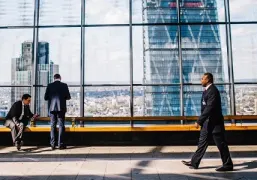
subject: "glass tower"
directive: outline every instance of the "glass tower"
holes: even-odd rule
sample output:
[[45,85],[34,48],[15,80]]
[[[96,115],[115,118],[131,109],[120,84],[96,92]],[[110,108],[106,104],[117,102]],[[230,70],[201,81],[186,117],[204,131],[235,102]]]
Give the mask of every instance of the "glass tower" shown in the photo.
[[[180,102],[180,83],[200,83],[201,76],[206,72],[211,72],[214,76],[215,82],[224,82],[224,77],[219,25],[214,24],[188,25],[186,23],[191,22],[218,22],[217,4],[215,0],[181,0],[179,5],[180,9],[180,22],[185,23],[179,25],[161,25],[164,23],[178,23],[176,0],[145,0],[143,3],[143,20],[147,23],[160,24],[153,26],[145,26],[143,31],[144,35],[144,83],[151,84],[174,84],[174,86],[154,86],[145,88],[145,93],[149,98],[145,102],[145,115],[160,116],[177,116],[181,115]],[[191,116],[200,114],[202,87],[198,85],[184,85],[183,89],[184,95],[184,110],[184,115]],[[227,95],[224,85],[218,87],[221,93],[223,113],[226,114],[228,109]],[[180,73],[179,48],[181,48],[182,56],[182,76],[183,82],[180,82]],[[181,34],[181,47],[178,46],[179,38],[179,30]]]

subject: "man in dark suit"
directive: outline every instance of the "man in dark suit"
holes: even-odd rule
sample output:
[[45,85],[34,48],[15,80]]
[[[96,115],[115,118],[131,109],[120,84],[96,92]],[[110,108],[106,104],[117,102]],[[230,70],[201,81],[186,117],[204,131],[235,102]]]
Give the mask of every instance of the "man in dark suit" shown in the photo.
[[198,169],[201,160],[208,146],[209,138],[213,137],[213,139],[219,150],[220,154],[223,164],[223,166],[216,168],[216,171],[233,171],[233,163],[231,159],[229,151],[224,135],[225,131],[224,122],[224,118],[222,114],[221,99],[219,91],[213,83],[213,75],[210,73],[205,73],[202,78],[201,81],[202,86],[205,87],[202,97],[201,102],[201,114],[199,118],[195,124],[196,128],[200,128],[198,127],[201,126],[199,142],[198,143],[198,148],[192,157],[191,161],[182,161],[182,163],[188,166],[193,169]]
[[54,82],[49,84],[48,85],[46,90],[44,100],[48,100],[50,116],[51,120],[51,138],[50,142],[52,150],[54,150],[56,145],[55,135],[57,131],[56,129],[57,119],[59,124],[59,128],[58,145],[59,149],[65,149],[66,147],[63,142],[65,130],[65,121],[64,123],[65,118],[65,114],[67,110],[66,105],[66,100],[70,100],[71,99],[69,90],[67,84],[61,82],[61,77],[59,74],[55,74],[54,77]]
[[35,118],[39,115],[35,114],[34,116],[30,110],[30,109],[29,105],[31,101],[31,97],[29,94],[25,94],[22,96],[22,100],[15,102],[12,106],[6,117],[5,126],[11,129],[11,133],[13,142],[19,151],[21,149],[22,139],[23,132],[29,121],[32,117]]

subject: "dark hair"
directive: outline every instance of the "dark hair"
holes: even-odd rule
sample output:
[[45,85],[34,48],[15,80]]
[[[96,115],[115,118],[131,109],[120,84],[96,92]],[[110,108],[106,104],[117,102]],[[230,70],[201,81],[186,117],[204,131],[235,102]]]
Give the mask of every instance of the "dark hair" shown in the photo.
[[27,100],[29,98],[31,98],[31,95],[27,94],[23,94],[22,99],[23,101],[24,99]]
[[54,79],[60,79],[61,78],[60,74],[55,74],[54,77]]
[[208,76],[207,77],[210,83],[213,83],[213,75],[212,74],[207,72],[208,73],[204,73],[204,76]]

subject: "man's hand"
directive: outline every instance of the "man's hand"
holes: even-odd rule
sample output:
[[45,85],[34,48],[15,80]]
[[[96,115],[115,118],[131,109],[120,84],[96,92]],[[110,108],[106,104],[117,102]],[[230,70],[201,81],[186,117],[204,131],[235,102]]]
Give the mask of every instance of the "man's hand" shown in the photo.
[[20,128],[20,123],[17,121],[15,121],[15,124],[17,128]]
[[40,116],[38,114],[34,114],[32,118],[35,119]]
[[197,130],[200,126],[196,121],[195,123],[195,127]]

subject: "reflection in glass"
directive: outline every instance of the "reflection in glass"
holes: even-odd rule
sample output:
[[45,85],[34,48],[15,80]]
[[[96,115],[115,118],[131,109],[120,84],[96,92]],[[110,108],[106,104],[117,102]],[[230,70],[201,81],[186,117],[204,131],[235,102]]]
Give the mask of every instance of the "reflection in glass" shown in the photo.
[[85,87],[84,110],[85,114],[83,115],[88,116],[98,117],[105,116],[130,116],[130,87]]

